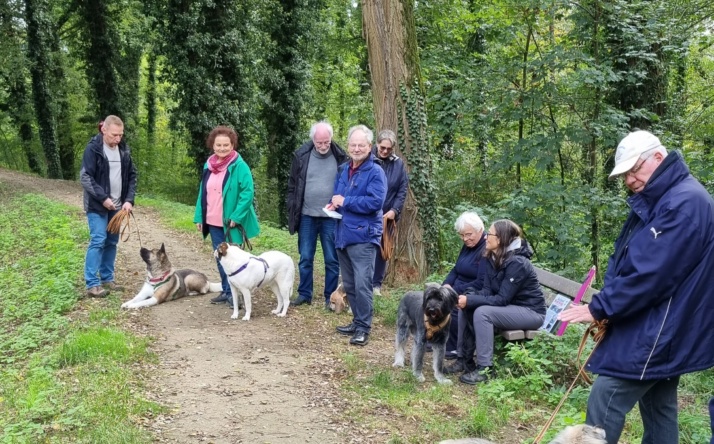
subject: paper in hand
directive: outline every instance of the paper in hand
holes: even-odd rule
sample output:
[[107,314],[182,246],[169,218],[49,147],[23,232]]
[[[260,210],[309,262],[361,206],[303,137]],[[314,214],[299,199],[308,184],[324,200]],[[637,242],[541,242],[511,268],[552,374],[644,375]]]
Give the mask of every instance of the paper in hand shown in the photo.
[[339,213],[335,211],[329,209],[325,207],[322,208],[323,212],[328,216],[332,218],[338,219],[342,219],[342,215]]

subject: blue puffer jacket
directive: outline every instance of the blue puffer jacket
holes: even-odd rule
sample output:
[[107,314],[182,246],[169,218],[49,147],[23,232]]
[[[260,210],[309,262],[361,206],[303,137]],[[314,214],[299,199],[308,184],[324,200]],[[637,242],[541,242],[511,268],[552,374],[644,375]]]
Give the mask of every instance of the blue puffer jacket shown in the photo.
[[645,380],[662,379],[714,367],[714,223],[714,201],[707,191],[690,173],[680,154],[673,150],[655,171],[643,190],[627,199],[632,210],[615,244],[615,253],[610,257],[602,291],[594,296],[589,308],[595,320],[608,319],[606,334],[586,367],[594,373],[629,379]]
[[338,220],[335,232],[335,248],[344,248],[350,245],[361,243],[373,243],[379,246],[383,227],[383,215],[382,208],[386,194],[386,179],[385,174],[381,167],[375,163],[375,158],[371,153],[369,157],[354,173],[352,178],[348,178],[350,162],[343,164],[338,171],[334,188],[334,194],[344,196],[344,203],[337,211],[343,215],[342,219]]

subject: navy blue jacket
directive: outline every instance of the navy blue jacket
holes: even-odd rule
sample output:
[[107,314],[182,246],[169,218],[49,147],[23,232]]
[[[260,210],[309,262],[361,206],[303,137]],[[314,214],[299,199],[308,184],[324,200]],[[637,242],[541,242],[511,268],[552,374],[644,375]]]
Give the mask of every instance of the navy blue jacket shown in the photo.
[[375,156],[371,155],[361,164],[350,179],[348,176],[350,163],[346,163],[339,168],[334,188],[334,194],[344,196],[344,204],[337,210],[343,217],[338,220],[335,232],[335,248],[344,248],[352,244],[365,243],[373,243],[379,246],[383,228],[383,217],[382,208],[386,194],[386,180],[384,172],[380,166],[375,163]]
[[[102,133],[94,136],[88,143],[84,151],[80,175],[80,182],[84,190],[83,197],[84,211],[90,213],[108,214],[108,210],[102,205],[110,193],[109,163],[104,153]],[[122,187],[120,197],[121,203],[130,202],[133,206],[136,191],[137,173],[131,157],[129,148],[123,138],[118,145],[120,155]]]
[[[288,227],[290,234],[296,233],[299,228],[304,200],[305,187],[308,165],[311,153],[315,146],[313,141],[309,140],[294,152],[288,179],[288,187],[286,201],[286,206],[288,214]],[[330,147],[332,153],[337,162],[338,167],[348,160],[348,156],[338,144],[332,141]]]
[[374,146],[372,152],[375,157],[381,161],[381,165],[385,173],[387,184],[387,194],[382,209],[384,214],[393,209],[396,214],[395,220],[399,220],[406,198],[408,189],[408,177],[405,165],[402,159],[397,156],[393,153],[387,158],[379,158],[376,154],[378,149]]
[[481,289],[483,282],[484,271],[482,265],[489,262],[483,255],[486,243],[485,234],[474,247],[469,248],[465,245],[462,246],[458,257],[454,266],[444,280],[442,284],[449,284],[458,295],[464,295],[468,288]]
[[662,379],[714,367],[714,201],[704,187],[690,174],[687,166],[678,152],[672,151],[657,168],[642,191],[628,198],[631,211],[615,244],[615,251],[609,260],[603,288],[592,300],[588,308],[596,320],[608,319],[606,334],[586,367],[594,373],[634,380],[649,380]]
[[522,246],[506,259],[500,269],[496,271],[493,261],[489,259],[490,267],[484,267],[485,274],[481,290],[473,291],[469,290],[466,294],[467,300],[466,309],[475,309],[483,305],[498,306],[516,305],[528,308],[539,314],[545,315],[546,311],[544,295],[534,268],[529,259],[533,254],[532,250],[526,241],[522,238]]

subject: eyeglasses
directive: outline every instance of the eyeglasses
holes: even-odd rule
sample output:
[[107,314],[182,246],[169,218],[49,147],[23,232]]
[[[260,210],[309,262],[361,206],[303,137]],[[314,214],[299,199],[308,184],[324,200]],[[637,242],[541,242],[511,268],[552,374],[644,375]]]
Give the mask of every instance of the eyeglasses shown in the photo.
[[640,162],[641,163],[635,165],[632,169],[624,173],[622,176],[623,179],[626,179],[627,177],[634,176],[639,172],[650,157],[649,156],[645,158]]
[[351,143],[348,145],[350,149],[356,148],[363,149],[368,147],[370,145],[366,144],[353,144]]
[[468,232],[464,233],[459,233],[459,236],[463,239],[471,238],[476,236],[476,233],[472,232]]
[[488,233],[484,234],[487,236],[485,237],[490,237],[492,236],[497,238],[500,237],[496,234]]
[[390,145],[390,147],[378,145],[378,149],[384,151],[392,151],[393,149]]

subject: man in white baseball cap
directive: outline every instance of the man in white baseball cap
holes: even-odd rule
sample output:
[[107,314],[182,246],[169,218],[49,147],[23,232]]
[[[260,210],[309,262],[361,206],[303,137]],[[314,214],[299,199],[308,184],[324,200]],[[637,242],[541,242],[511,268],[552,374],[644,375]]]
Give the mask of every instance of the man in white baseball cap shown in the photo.
[[607,321],[605,334],[587,364],[587,370],[598,375],[589,394],[585,424],[601,426],[605,431],[607,444],[618,444],[627,413],[638,403],[643,425],[642,443],[661,444],[677,443],[679,439],[677,389],[681,375],[714,367],[714,355],[711,351],[714,340],[714,270],[714,201],[708,192],[691,174],[681,154],[675,150],[668,153],[657,137],[647,131],[635,131],[626,136],[618,145],[614,168],[609,177],[622,177],[626,186],[634,193],[627,200],[631,210],[614,245],[614,252],[609,260],[602,290],[586,305],[575,305],[559,314],[560,321],[576,322]]
[[667,155],[667,151],[658,138],[650,132],[640,130],[628,134],[618,145],[615,157],[615,166],[609,176],[611,178],[618,176],[622,176],[626,185],[632,192],[636,193],[641,191],[649,180],[651,176]]

